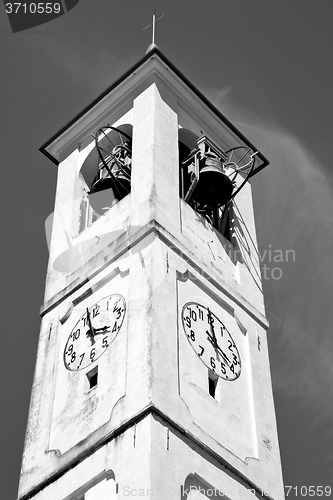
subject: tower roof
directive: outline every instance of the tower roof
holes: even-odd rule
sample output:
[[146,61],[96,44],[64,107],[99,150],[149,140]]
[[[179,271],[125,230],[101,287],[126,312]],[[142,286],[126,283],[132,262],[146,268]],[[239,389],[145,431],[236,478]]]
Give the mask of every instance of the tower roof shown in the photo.
[[146,53],[146,54],[152,50],[156,48],[158,48],[156,44],[155,43],[151,43],[148,47]]
[[54,152],[55,146],[64,136],[67,133],[88,113],[118,87],[132,76],[134,76],[149,60],[157,58],[179,80],[214,114],[216,118],[222,122],[239,141],[249,147],[254,151],[258,151],[257,157],[261,162],[255,170],[252,175],[258,172],[269,164],[268,160],[256,148],[224,115],[186,78],[160,50],[155,44],[151,44],[143,57],[127,71],[108,87],[96,98],[46,142],[39,150],[58,166],[59,160],[57,156]]

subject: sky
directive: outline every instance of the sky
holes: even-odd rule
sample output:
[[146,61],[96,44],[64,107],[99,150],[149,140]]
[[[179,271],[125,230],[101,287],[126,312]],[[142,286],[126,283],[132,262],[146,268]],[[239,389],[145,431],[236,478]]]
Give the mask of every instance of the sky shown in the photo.
[[270,324],[268,339],[281,457],[285,484],[293,487],[287,498],[299,498],[301,486],[333,486],[333,303],[332,251],[333,247],[332,89],[333,85],[332,52],[333,32],[332,28],[333,4],[331,0],[135,0],[81,0],[70,12],[46,24],[13,35],[2,3],[0,7],[0,40],[1,90],[0,94],[1,166],[2,285],[1,304],[2,332],[1,369],[4,391],[1,406],[1,498],[10,500],[16,497],[40,323],[39,310],[42,303],[48,254],[44,227],[46,219],[53,210],[57,168],[38,151],[39,147],[144,55],[151,40],[151,31],[142,29],[149,24],[155,4],[157,17],[166,14],[156,25],[156,44],[173,64],[227,116],[270,160],[270,166],[253,178],[253,192],[259,248],[265,265],[270,266],[268,250],[294,250],[295,259],[277,263],[283,273],[277,280],[270,276],[263,281],[266,311]]

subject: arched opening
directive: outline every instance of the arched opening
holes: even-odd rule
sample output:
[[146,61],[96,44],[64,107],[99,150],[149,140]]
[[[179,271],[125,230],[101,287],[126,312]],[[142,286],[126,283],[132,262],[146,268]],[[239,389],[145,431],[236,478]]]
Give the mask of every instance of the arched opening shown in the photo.
[[122,124],[117,127],[105,126],[100,128],[95,135],[95,147],[88,156],[82,166],[80,172],[88,187],[87,194],[81,204],[81,218],[80,231],[92,223],[98,218],[109,210],[113,205],[117,203],[130,193],[131,189],[132,142],[132,125],[128,124]]
[[180,195],[196,212],[204,217],[216,229],[225,237],[229,240],[231,239],[231,218],[232,203],[224,201],[223,196],[224,192],[226,199],[230,196],[233,189],[232,183],[227,176],[223,173],[224,165],[227,160],[227,155],[216,146],[205,136],[200,138],[190,130],[181,128],[179,131],[179,161],[180,183]]

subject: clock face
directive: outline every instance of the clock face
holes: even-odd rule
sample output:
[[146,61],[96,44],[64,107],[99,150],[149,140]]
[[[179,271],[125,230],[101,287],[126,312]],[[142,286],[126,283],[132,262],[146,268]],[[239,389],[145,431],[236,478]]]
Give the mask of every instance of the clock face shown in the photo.
[[126,311],[126,305],[124,297],[119,294],[112,294],[103,298],[87,309],[71,331],[65,346],[63,357],[65,366],[69,371],[78,371],[84,369],[101,357],[114,340],[120,329],[123,323]]
[[231,335],[221,320],[207,307],[195,302],[188,302],[183,306],[182,313],[182,324],[189,343],[201,361],[213,372],[218,376],[226,380],[235,380],[241,375],[241,359],[236,345]]

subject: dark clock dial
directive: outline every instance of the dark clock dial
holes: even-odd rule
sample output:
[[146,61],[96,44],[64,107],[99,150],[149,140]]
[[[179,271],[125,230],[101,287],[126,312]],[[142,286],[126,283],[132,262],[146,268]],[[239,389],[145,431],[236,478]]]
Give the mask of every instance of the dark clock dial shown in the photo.
[[182,324],[189,343],[201,361],[212,371],[218,376],[226,380],[235,380],[241,375],[241,361],[238,349],[231,335],[221,320],[207,307],[195,302],[188,302],[183,306],[182,313]]
[[65,367],[71,371],[78,371],[84,369],[101,357],[114,340],[120,329],[123,323],[126,311],[126,305],[124,297],[119,294],[112,294],[103,298],[88,308],[72,329],[65,346],[63,356]]

